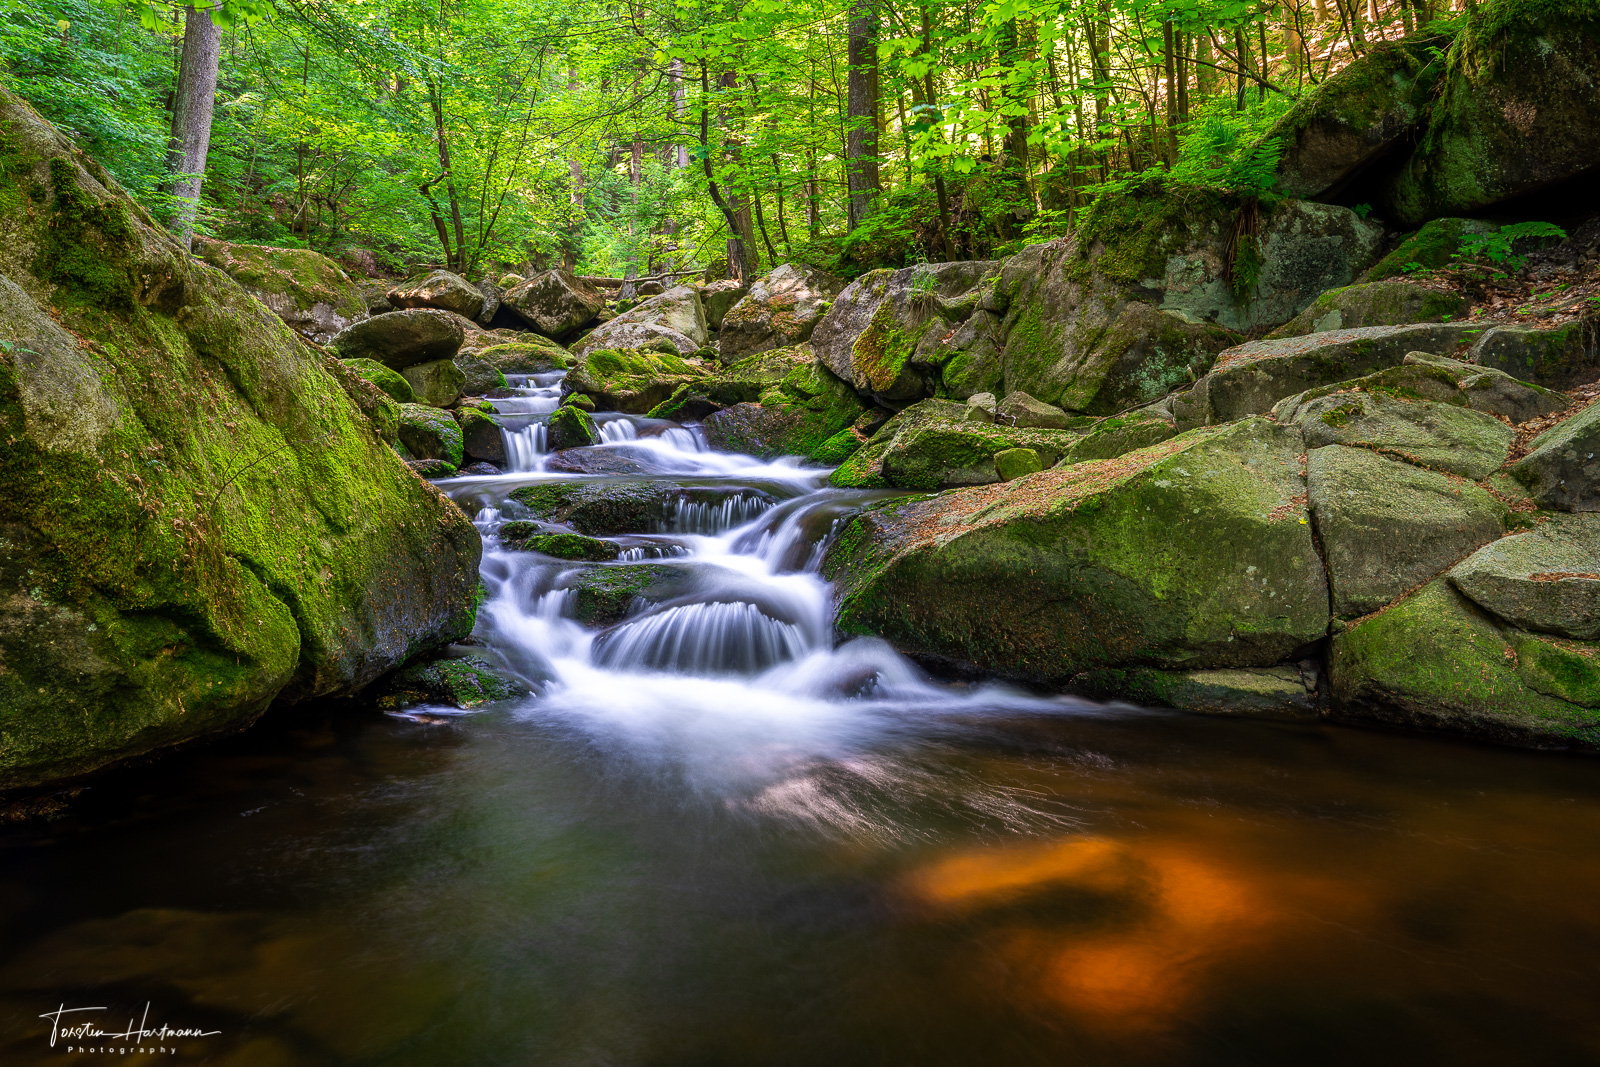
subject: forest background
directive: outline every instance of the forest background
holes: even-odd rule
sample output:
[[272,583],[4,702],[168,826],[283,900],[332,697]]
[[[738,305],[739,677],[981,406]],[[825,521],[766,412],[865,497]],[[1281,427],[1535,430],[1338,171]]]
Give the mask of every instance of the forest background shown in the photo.
[[[229,0],[196,8],[150,0],[0,0],[0,76],[161,217],[224,240],[316,248],[369,275],[441,265],[471,277],[565,265],[586,274],[628,278],[732,267],[750,276],[789,259],[852,277],[872,267],[1001,255],[1068,230],[1084,206],[1155,173],[1267,196],[1278,146],[1263,134],[1306,92],[1355,57],[1405,35],[1437,35],[1439,63],[1460,11],[1415,0],[661,0]],[[209,151],[185,154],[185,91],[208,105]],[[216,87],[197,76],[210,26]]]

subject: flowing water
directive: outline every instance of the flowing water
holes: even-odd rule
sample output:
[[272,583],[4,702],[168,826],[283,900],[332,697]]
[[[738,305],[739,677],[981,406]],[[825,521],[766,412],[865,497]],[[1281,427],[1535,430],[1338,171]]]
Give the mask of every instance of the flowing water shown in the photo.
[[[559,376],[534,376],[503,401],[512,473],[443,483],[484,531],[486,600],[475,640],[535,692],[469,715],[431,707],[391,716],[327,709],[276,715],[248,734],[101,779],[55,821],[11,828],[0,840],[0,1063],[56,1062],[41,1013],[92,1005],[120,1030],[127,1015],[217,1032],[170,1042],[190,1062],[241,1064],[1098,1064],[1599,1063],[1600,763],[1338,727],[1207,719],[933,680],[878,640],[835,641],[820,552],[837,523],[874,494],[828,490],[821,470],[712,452],[693,428],[626,416],[601,416],[603,443],[575,454],[548,455],[541,422],[559,398]],[[546,481],[647,485],[663,502],[649,528],[617,537],[617,564],[575,564],[499,547],[500,524],[527,515],[510,491]],[[607,627],[582,623],[593,580],[656,564],[662,583],[614,607]]]

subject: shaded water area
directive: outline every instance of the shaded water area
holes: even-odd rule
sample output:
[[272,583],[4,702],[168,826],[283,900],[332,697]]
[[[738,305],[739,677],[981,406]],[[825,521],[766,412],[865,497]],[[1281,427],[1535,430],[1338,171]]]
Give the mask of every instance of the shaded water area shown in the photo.
[[[606,444],[552,459],[538,430],[559,389],[553,378],[518,385],[513,474],[444,483],[484,529],[488,589],[476,639],[537,692],[468,716],[422,707],[405,716],[312,711],[278,715],[248,734],[101,780],[56,822],[0,831],[0,1063],[57,1063],[39,1015],[63,1005],[108,1005],[110,1012],[220,1032],[179,1042],[186,1062],[245,1064],[1096,1064],[1600,1063],[1600,763],[1338,727],[1208,719],[933,681],[878,641],[835,643],[818,551],[837,521],[869,495],[824,489],[824,472],[710,452],[693,429],[615,415],[601,420]],[[591,566],[499,548],[499,523],[526,514],[508,494],[518,486],[572,481],[646,486],[660,507],[602,572],[654,561],[669,569],[661,593],[624,603],[608,627],[579,622]]]

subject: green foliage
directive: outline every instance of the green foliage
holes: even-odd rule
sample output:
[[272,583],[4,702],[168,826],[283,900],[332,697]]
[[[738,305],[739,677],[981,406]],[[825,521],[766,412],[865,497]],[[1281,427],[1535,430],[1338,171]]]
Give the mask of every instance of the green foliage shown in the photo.
[[1567,235],[1563,229],[1551,223],[1540,221],[1528,221],[1500,227],[1496,232],[1484,234],[1463,233],[1458,250],[1453,257],[1456,263],[1474,262],[1491,264],[1509,271],[1521,270],[1527,263],[1527,256],[1516,251],[1518,241],[1526,249],[1565,239]]

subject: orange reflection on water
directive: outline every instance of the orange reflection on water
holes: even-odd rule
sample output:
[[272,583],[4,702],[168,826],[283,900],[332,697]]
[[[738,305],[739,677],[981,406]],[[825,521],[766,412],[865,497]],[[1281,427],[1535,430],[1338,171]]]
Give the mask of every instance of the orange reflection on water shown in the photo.
[[938,913],[994,922],[993,935],[985,940],[1026,988],[1015,990],[1055,1003],[1101,1028],[1155,1027],[1188,1009],[1220,968],[1262,956],[1306,916],[1350,911],[1352,903],[1347,885],[1202,854],[1189,840],[1084,837],[1040,844],[967,851],[934,862],[910,874],[902,885],[909,898]]

